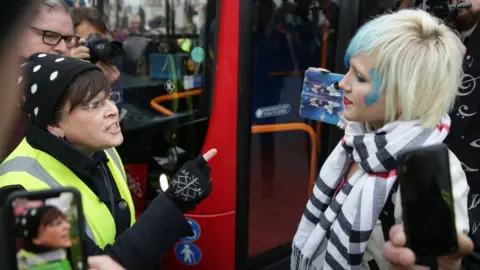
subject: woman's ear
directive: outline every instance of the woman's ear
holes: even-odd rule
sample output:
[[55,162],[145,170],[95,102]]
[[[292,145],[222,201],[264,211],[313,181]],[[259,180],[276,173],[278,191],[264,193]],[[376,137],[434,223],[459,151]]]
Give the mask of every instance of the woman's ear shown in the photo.
[[64,138],[65,137],[65,133],[62,128],[58,125],[48,125],[47,128],[48,131],[56,137],[60,138]]

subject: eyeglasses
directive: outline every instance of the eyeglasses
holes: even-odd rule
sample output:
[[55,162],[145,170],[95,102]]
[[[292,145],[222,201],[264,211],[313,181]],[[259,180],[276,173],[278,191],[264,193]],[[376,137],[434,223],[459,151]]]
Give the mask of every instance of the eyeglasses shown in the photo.
[[102,99],[98,101],[91,102],[82,107],[83,109],[91,111],[96,111],[104,107],[107,101],[107,100],[111,102],[115,105],[120,102],[121,98],[120,93],[118,92],[111,92],[107,97]]
[[56,32],[43,30],[32,26],[28,27],[40,33],[42,33],[42,40],[45,44],[49,45],[54,46],[58,45],[61,42],[62,38],[65,42],[67,48],[72,48],[78,45],[80,38],[80,37],[73,35],[71,35],[65,36],[61,34]]

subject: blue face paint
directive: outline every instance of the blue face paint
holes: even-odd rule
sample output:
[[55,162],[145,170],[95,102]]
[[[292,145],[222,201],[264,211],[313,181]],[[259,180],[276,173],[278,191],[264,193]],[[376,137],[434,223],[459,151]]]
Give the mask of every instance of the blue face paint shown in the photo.
[[380,77],[377,73],[375,69],[371,69],[369,73],[372,83],[372,89],[364,96],[364,100],[367,107],[371,106],[377,102],[380,99],[381,95],[381,84],[382,82]]

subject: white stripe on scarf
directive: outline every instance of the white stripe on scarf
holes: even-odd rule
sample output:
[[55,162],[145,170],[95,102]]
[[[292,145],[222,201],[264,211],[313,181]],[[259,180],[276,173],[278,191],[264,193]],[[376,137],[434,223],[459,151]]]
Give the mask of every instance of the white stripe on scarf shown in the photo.
[[[344,138],[336,147],[323,165],[313,191],[300,222],[297,232],[293,240],[291,263],[291,270],[348,269],[359,269],[367,243],[373,228],[378,219],[390,192],[396,180],[396,159],[401,151],[442,143],[448,134],[450,125],[450,117],[446,114],[437,127],[429,129],[422,128],[419,121],[398,121],[387,124],[375,132],[370,131],[361,123],[348,123]],[[351,164],[352,160],[360,165],[359,170],[346,182],[336,196],[332,198],[343,179]]]

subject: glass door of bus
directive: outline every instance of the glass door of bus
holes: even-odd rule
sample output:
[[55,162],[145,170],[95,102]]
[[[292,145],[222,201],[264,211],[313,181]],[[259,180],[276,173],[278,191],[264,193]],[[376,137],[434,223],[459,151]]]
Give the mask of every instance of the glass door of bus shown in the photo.
[[[338,6],[330,1],[280,1],[244,0],[250,2],[252,13],[250,35],[251,49],[249,67],[240,72],[249,72],[248,86],[250,90],[250,120],[251,126],[249,156],[248,220],[248,238],[245,243],[248,269],[256,269],[272,263],[282,258],[287,258],[287,266],[289,261],[290,244],[305,206],[310,190],[318,171],[318,160],[321,150],[320,141],[322,129],[320,124],[302,118],[299,114],[300,97],[304,73],[309,67],[323,67],[333,71],[335,64],[336,41],[338,29]],[[246,197],[239,194],[238,200]],[[243,41],[241,46],[247,46]],[[240,59],[247,57],[240,55]]]
[[[391,1],[313,0],[240,0],[240,25],[244,25],[242,19],[252,23],[240,33],[240,51],[239,60],[241,88],[251,90],[243,97],[250,110],[249,120],[250,128],[250,136],[245,141],[246,148],[239,147],[248,157],[249,170],[242,176],[250,181],[238,183],[237,234],[245,235],[242,228],[248,228],[248,238],[237,237],[237,269],[259,269],[271,264],[271,269],[289,269],[291,243],[320,167],[333,146],[337,144],[343,132],[336,127],[302,118],[299,114],[300,97],[305,69],[312,67],[322,67],[337,73],[346,73],[343,61],[344,53],[349,41],[360,24],[372,16],[386,9]],[[251,17],[242,14],[242,10],[251,12]],[[249,206],[241,210],[243,203]]]

